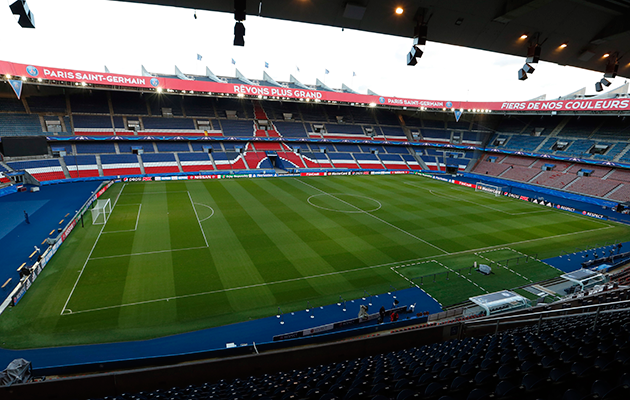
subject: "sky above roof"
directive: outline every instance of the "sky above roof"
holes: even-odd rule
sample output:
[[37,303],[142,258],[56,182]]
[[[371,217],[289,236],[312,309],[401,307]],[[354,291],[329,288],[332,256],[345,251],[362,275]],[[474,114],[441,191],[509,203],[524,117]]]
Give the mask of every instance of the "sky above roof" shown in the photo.
[[[411,47],[411,39],[251,16],[244,23],[246,28],[245,47],[232,46],[234,19],[230,14],[102,0],[27,0],[28,5],[35,16],[36,29],[22,29],[15,21],[8,6],[0,8],[0,34],[5,39],[0,56],[2,60],[35,65],[103,72],[106,65],[112,73],[140,75],[141,65],[153,73],[173,74],[176,64],[184,74],[205,74],[206,66],[218,76],[235,76],[235,68],[251,79],[261,79],[264,71],[277,81],[288,81],[291,74],[305,84],[314,84],[317,78],[332,88],[340,88],[343,83],[359,93],[366,93],[368,88],[380,95],[435,100],[484,101],[527,100],[546,94],[548,99],[553,99],[586,87],[586,94],[595,94],[594,84],[602,78],[602,73],[540,62],[527,81],[517,80],[517,72],[523,65],[525,57],[517,57],[431,42],[426,44],[424,55],[415,67],[406,66],[406,56]],[[613,89],[622,85],[626,79],[618,76],[608,89]]]

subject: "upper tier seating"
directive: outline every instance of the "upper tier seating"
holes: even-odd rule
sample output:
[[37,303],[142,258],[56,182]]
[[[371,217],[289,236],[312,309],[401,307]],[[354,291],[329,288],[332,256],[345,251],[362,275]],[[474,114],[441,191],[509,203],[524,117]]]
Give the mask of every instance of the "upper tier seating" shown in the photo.
[[27,103],[31,112],[34,113],[47,113],[45,112],[60,113],[67,114],[65,95],[56,95],[52,96],[30,96],[26,98]]
[[101,142],[82,142],[75,145],[77,154],[91,154],[112,153],[116,153],[115,143]]
[[225,119],[220,121],[224,135],[225,136],[237,136],[241,137],[252,136],[254,135],[254,126],[253,121],[227,120]]
[[21,113],[25,113],[26,111],[22,102],[13,96],[11,97],[0,97],[0,109],[4,112]]
[[106,92],[98,91],[88,92],[74,93],[69,96],[71,109],[72,113],[110,114],[110,111]]
[[139,93],[115,92],[110,93],[114,114],[133,115],[148,115],[147,105],[143,96]]
[[0,113],[0,136],[19,136],[40,135],[44,134],[40,120],[38,115],[34,114],[12,114]]
[[300,122],[274,121],[273,123],[277,131],[284,137],[308,137],[304,124]]
[[183,112],[181,107],[182,103],[182,97],[180,96],[166,94],[162,93],[157,95],[152,96],[148,96],[148,100],[152,116],[159,116],[163,115],[163,108],[171,109],[171,113],[175,116],[182,116]]
[[188,131],[197,129],[195,127],[194,120],[187,118],[172,118],[150,117],[143,117],[142,120],[145,130],[188,130]]

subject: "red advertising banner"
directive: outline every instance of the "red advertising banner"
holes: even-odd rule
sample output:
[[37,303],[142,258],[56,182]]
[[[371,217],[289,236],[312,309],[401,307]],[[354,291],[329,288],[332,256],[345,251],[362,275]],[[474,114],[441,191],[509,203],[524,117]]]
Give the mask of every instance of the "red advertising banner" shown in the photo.
[[615,111],[630,110],[630,99],[590,99],[512,102],[477,102],[415,99],[325,91],[214,82],[147,76],[135,76],[109,73],[89,72],[76,70],[37,66],[0,61],[0,74],[26,78],[90,84],[181,91],[192,91],[198,93],[243,94],[248,95],[321,101],[334,101],[352,103],[415,108],[424,108],[453,110],[460,109],[466,112],[472,110],[479,112],[487,110],[496,111]]

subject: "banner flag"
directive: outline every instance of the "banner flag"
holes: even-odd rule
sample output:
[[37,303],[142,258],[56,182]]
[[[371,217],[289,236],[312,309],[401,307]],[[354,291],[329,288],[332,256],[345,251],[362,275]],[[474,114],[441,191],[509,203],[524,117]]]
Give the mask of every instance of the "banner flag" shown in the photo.
[[202,60],[202,56],[199,54],[197,54],[197,60],[201,61]]
[[462,114],[462,111],[457,109],[455,109],[454,112],[456,120],[456,122],[458,122]]
[[9,83],[14,91],[18,99],[20,99],[23,85],[23,82],[20,80],[9,80]]

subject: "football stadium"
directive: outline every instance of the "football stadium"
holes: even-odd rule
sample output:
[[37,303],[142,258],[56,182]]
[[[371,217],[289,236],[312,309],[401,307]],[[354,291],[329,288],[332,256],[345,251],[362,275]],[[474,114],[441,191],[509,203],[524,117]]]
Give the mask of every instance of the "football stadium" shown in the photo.
[[[525,58],[517,79],[525,81],[542,60],[603,73],[591,95],[583,88],[561,98],[500,101],[392,97],[317,83],[275,79],[265,71],[261,80],[236,71],[235,76],[181,72],[169,74],[144,69],[139,76],[0,60],[0,243],[4,249],[0,271],[0,381],[1,399],[174,399],[340,399],[630,399],[630,84],[610,86],[617,74],[627,74],[627,1],[487,1],[488,10],[471,11],[464,1],[351,2],[328,0],[326,12],[305,12],[310,3],[225,1],[189,2],[137,2],[235,14],[234,45],[242,47],[247,14],[303,22],[411,38],[406,64],[420,63],[426,39]],[[25,1],[8,2],[21,27],[33,29],[34,19]],[[379,17],[383,12],[415,15],[400,24]],[[559,9],[572,9],[563,24],[553,25]],[[580,49],[562,53],[567,44]]]

